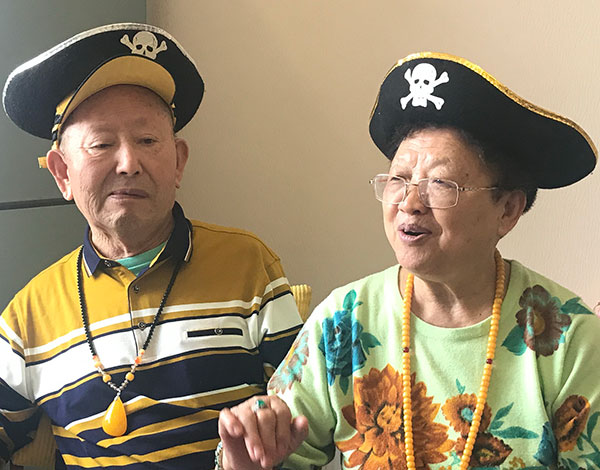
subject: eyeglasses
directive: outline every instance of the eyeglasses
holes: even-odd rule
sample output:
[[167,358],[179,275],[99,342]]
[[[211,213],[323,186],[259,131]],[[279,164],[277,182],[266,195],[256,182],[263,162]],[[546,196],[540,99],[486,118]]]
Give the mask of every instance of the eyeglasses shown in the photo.
[[459,192],[472,191],[492,190],[499,189],[498,187],[461,187],[454,181],[437,178],[427,178],[421,179],[414,183],[408,181],[403,177],[385,174],[379,174],[370,180],[370,184],[373,186],[376,198],[380,201],[385,203],[398,205],[402,203],[408,195],[408,186],[416,186],[419,198],[422,204],[428,208],[441,209],[450,208],[457,205],[459,196]]

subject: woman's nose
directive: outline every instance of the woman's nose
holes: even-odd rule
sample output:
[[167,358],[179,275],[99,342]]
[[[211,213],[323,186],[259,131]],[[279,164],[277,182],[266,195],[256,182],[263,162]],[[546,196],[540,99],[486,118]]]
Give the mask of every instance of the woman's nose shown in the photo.
[[419,212],[424,212],[426,209],[419,195],[418,185],[414,183],[408,183],[406,186],[404,197],[399,206],[404,212],[412,213]]

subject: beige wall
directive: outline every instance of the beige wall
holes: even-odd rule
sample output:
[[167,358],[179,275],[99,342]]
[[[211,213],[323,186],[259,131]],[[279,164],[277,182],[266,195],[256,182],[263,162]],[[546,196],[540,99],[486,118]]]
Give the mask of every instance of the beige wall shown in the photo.
[[[315,301],[320,300],[333,288],[396,262],[383,233],[379,207],[367,182],[372,175],[386,168],[386,161],[371,142],[367,130],[368,117],[382,78],[397,59],[421,49],[454,53],[473,60],[528,100],[569,117],[585,128],[595,142],[600,143],[600,9],[596,0],[460,1],[247,0],[215,1],[201,0],[147,0],[148,21],[171,30],[195,59],[206,82],[206,97],[195,120],[182,132],[193,149],[180,197],[189,216],[223,224],[243,227],[258,233],[281,257],[291,283],[310,283],[315,288]],[[600,282],[595,268],[600,258],[597,236],[600,219],[600,182],[596,173],[574,187],[541,193],[537,205],[500,246],[504,257],[515,258],[580,293],[589,304],[600,300]]]

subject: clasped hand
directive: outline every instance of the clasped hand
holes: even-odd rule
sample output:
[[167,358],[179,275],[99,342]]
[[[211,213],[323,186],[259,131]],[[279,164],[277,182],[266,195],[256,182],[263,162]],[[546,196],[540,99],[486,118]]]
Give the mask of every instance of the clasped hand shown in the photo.
[[219,421],[219,432],[223,445],[223,470],[261,470],[270,469],[280,463],[292,453],[304,440],[308,434],[308,420],[303,416],[292,418],[291,412],[285,402],[276,396],[256,396],[231,409],[225,408],[220,412]]

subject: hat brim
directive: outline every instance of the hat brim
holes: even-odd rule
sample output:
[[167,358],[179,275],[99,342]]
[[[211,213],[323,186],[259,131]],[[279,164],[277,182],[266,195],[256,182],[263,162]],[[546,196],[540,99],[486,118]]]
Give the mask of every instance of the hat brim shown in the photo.
[[[396,151],[394,137],[399,127],[412,124],[420,125],[425,124],[446,125],[462,129],[493,146],[509,158],[518,159],[520,164],[529,171],[539,188],[556,188],[571,184],[583,178],[593,170],[597,161],[597,150],[587,133],[573,121],[535,105],[520,97],[478,66],[462,58],[442,53],[425,52],[411,55],[398,62],[390,71],[384,80],[371,115],[369,129],[373,141],[388,159],[392,160]],[[440,78],[446,72],[447,81],[440,80],[432,95],[434,100],[441,98],[443,103],[439,109],[429,98],[415,105],[406,102],[411,98],[411,83],[408,78],[417,65],[422,63],[433,65]]]

